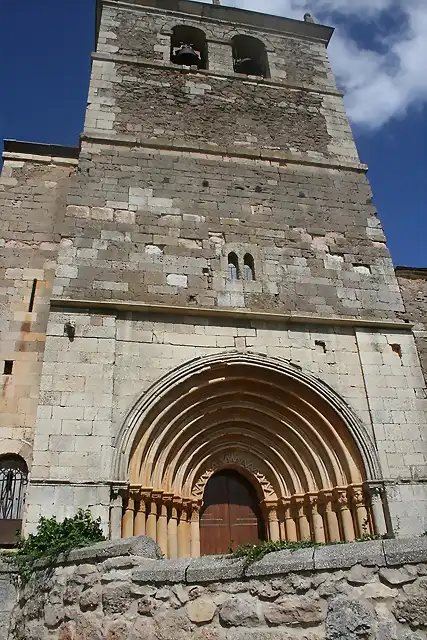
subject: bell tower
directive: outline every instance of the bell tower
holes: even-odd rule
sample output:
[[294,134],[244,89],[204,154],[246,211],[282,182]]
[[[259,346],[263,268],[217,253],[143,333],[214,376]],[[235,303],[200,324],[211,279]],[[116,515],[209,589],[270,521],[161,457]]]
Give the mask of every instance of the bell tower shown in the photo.
[[343,104],[328,62],[327,47],[334,29],[314,23],[309,16],[300,21],[211,4],[178,0],[98,0],[97,40],[77,173],[70,181],[64,218],[59,222],[60,243],[49,319],[29,499],[34,508],[27,519],[30,530],[49,499],[61,517],[90,504],[112,537],[148,531],[169,555],[199,555],[199,522],[207,480],[215,473],[241,474],[253,487],[266,538],[355,539],[366,520],[370,532],[383,533],[399,528],[399,536],[424,530],[427,497],[425,431],[421,389],[423,382],[410,325],[400,319],[404,309],[383,232],[374,207],[365,165],[360,162]]

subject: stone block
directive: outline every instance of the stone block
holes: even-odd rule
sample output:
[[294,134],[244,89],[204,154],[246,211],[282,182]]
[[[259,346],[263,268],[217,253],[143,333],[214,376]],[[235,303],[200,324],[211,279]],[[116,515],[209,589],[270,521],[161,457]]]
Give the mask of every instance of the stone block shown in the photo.
[[427,536],[422,536],[418,537],[387,540],[383,541],[386,564],[388,566],[392,566],[400,564],[408,564],[427,561]]
[[328,569],[349,568],[358,564],[365,566],[384,566],[386,562],[384,553],[382,540],[371,540],[373,541],[346,543],[346,544],[330,545],[314,548],[314,568],[319,570]]
[[308,548],[306,549],[300,549],[293,551],[286,550],[267,554],[264,558],[246,568],[245,573],[246,577],[259,577],[267,575],[282,575],[295,571],[308,571],[314,569],[314,548]]
[[208,582],[213,582],[219,580],[238,579],[244,575],[245,563],[243,560],[233,559],[222,556],[203,556],[199,558],[191,560],[187,567],[186,578],[187,584],[198,584]]

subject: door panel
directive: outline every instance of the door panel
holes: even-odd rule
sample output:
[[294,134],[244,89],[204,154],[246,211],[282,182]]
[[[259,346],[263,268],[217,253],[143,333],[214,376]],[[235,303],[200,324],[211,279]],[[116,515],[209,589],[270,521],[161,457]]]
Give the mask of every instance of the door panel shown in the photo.
[[264,538],[264,525],[255,490],[245,478],[236,472],[232,471],[223,471],[212,476],[206,485],[204,497],[204,505],[201,512],[200,523],[201,554],[227,553],[241,544],[256,543]]

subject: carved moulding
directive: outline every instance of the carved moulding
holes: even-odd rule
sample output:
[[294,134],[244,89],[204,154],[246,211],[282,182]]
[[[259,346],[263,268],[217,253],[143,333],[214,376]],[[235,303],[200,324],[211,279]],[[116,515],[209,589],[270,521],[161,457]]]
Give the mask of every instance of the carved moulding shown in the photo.
[[277,495],[271,483],[261,469],[259,461],[254,457],[248,454],[241,452],[226,452],[212,458],[205,464],[204,469],[193,486],[192,493],[192,497],[199,500],[203,499],[204,491],[207,483],[211,476],[218,471],[228,468],[241,469],[254,478],[261,489],[264,500],[277,500]]

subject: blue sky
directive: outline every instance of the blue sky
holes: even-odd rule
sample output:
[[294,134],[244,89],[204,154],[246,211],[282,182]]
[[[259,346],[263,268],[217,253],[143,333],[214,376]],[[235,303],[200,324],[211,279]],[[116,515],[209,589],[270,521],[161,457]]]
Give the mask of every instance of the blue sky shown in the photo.
[[[425,68],[427,57],[427,0],[263,0],[222,0],[226,4],[300,18],[309,9],[318,20],[337,27],[330,49],[332,63],[340,84],[346,90],[346,101],[361,159],[370,166],[369,177],[374,191],[374,200],[383,223],[394,262],[399,265],[427,266],[427,75]],[[90,55],[94,45],[94,0],[0,0],[0,140],[6,138],[77,146],[82,129],[90,70]]]

